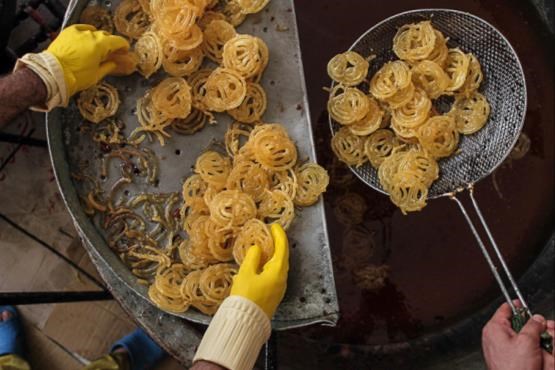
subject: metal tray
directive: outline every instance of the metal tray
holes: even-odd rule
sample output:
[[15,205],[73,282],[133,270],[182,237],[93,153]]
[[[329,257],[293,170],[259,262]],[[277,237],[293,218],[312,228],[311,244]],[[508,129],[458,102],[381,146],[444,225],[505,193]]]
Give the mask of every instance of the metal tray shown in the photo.
[[[261,13],[249,16],[238,29],[238,33],[248,33],[261,37],[268,44],[270,51],[270,62],[261,83],[268,94],[268,108],[264,116],[266,122],[282,122],[298,146],[300,157],[315,161],[314,141],[312,133],[293,0],[274,0]],[[291,247],[291,266],[287,293],[274,318],[273,325],[275,329],[285,329],[317,323],[335,325],[338,318],[338,308],[323,201],[319,201],[316,205],[303,209],[297,216],[288,233]],[[53,167],[62,196],[80,234],[98,253],[128,287],[148,301],[146,288],[138,284],[135,278],[107,245],[102,232],[83,211],[78,195],[81,184],[71,178],[71,173],[82,159],[89,159],[93,173],[97,175],[100,168],[99,151],[88,138],[80,134],[78,129],[82,120],[73,100],[67,109],[56,109],[47,115],[47,134]],[[127,188],[133,194],[139,192],[179,192],[184,178],[191,174],[191,169],[197,156],[214,140],[221,141],[231,119],[225,115],[217,115],[218,124],[206,126],[202,131],[190,136],[173,135],[163,148],[157,141],[141,144],[155,151],[160,163],[159,186],[155,187],[147,184],[135,184]],[[134,111],[137,98],[143,95],[148,87],[163,78],[163,72],[153,76],[147,81],[137,74],[128,77],[108,78],[109,82],[118,88],[122,102],[117,116],[125,122],[127,136],[138,124]],[[87,1],[71,0],[63,25],[76,23],[83,8],[87,5]],[[185,313],[176,315],[197,323],[208,324],[211,318],[191,308]],[[101,5],[114,9],[120,1],[103,1]],[[105,189],[110,189],[112,176],[101,185]],[[112,162],[111,172],[117,170]]]

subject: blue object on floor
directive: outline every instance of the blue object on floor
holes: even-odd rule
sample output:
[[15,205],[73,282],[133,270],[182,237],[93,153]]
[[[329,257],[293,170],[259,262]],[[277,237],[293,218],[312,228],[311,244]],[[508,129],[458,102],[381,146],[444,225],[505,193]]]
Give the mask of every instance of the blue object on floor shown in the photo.
[[8,311],[12,313],[12,317],[6,321],[0,321],[0,355],[15,354],[21,356],[23,355],[23,332],[19,314],[17,310],[14,306],[0,306],[0,314],[5,311]]
[[157,362],[165,356],[165,352],[141,329],[136,329],[135,331],[117,341],[112,347],[111,352],[112,352],[118,348],[122,347],[126,349],[129,355],[131,363],[131,370],[145,370],[149,369]]

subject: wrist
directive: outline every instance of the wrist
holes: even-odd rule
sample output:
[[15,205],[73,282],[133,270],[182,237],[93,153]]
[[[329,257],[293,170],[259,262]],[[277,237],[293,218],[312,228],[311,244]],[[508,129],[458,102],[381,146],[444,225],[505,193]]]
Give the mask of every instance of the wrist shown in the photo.
[[13,73],[18,74],[26,81],[29,83],[25,85],[27,89],[28,87],[30,92],[29,97],[29,102],[31,106],[40,105],[46,102],[48,95],[46,86],[42,79],[34,72],[28,68],[24,67]]
[[69,100],[68,87],[62,66],[56,57],[47,51],[36,54],[31,53],[25,55],[17,61],[14,72],[16,72],[25,68],[30,70],[36,74],[40,79],[45,87],[46,91],[46,98],[36,104],[31,106],[31,110],[44,111],[49,111],[58,106],[67,107]]

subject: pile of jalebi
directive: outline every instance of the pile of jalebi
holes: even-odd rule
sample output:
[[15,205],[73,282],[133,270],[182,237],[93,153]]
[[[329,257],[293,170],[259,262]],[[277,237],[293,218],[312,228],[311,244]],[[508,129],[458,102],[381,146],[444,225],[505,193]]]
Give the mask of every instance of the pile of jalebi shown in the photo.
[[[172,77],[178,78],[147,91],[143,98],[137,101],[137,113],[139,125],[130,135],[130,142],[137,144],[143,141],[147,136],[154,135],[163,146],[170,136],[170,129],[181,134],[192,134],[203,128],[207,122],[215,123],[213,112],[226,112],[236,120],[245,123],[260,122],[266,109],[267,101],[266,94],[259,82],[269,60],[269,50],[262,39],[246,34],[238,34],[234,28],[241,24],[247,15],[261,11],[270,0],[122,0],[114,12],[113,20],[108,10],[98,5],[88,7],[82,12],[81,21],[110,32],[115,28],[117,32],[134,41],[132,57],[115,54],[112,58],[120,65],[124,60],[126,65],[119,74],[136,70],[147,79],[162,69]],[[174,112],[176,104],[165,104],[162,110],[152,103],[152,94],[170,94],[172,89],[169,85],[178,86],[189,84],[184,88],[191,91],[188,97],[182,96],[178,102],[190,108],[187,114],[182,111]],[[109,114],[97,114],[92,122],[96,123],[116,113],[117,109]],[[220,65],[218,68],[202,68],[205,58]],[[102,93],[97,89],[83,96],[100,105],[101,99],[91,99],[91,95]],[[88,121],[91,116],[83,115]]]
[[[223,300],[229,295],[232,280],[248,249],[255,244],[263,248],[262,264],[272,257],[274,248],[269,225],[276,222],[288,230],[295,216],[295,208],[313,205],[326,189],[329,179],[327,172],[315,163],[299,163],[297,148],[282,125],[262,123],[267,104],[266,93],[259,83],[269,60],[268,46],[260,38],[236,32],[235,27],[242,23],[246,15],[261,11],[270,0],[121,0],[112,18],[107,10],[98,5],[86,7],[80,20],[110,32],[114,28],[134,43],[132,53],[115,53],[110,56],[119,66],[118,75],[137,71],[147,79],[163,70],[168,74],[148,90],[136,103],[137,126],[126,140],[123,134],[125,123],[115,118],[119,104],[118,92],[114,87],[104,82],[80,94],[77,103],[83,117],[93,124],[89,131],[104,153],[100,174],[101,181],[108,179],[110,161],[119,160],[120,176],[108,191],[102,190],[98,180],[79,171],[73,178],[83,182],[82,202],[88,215],[100,214],[95,220],[105,231],[107,242],[143,285],[147,285],[149,298],[160,308],[174,312],[184,312],[191,306],[208,315],[214,314]],[[212,112],[226,112],[235,120],[225,134],[225,153],[208,149],[197,158],[193,174],[182,185],[182,203],[177,193],[143,193],[131,195],[128,187],[139,177],[144,177],[147,183],[156,187],[159,181],[157,159],[153,151],[139,145],[153,134],[162,145],[171,137],[169,130],[183,134],[193,134],[215,119]],[[217,68],[203,66],[205,58],[217,64]]]
[[[135,182],[135,177],[143,177],[148,184],[156,184],[159,176],[156,157],[150,149],[131,146],[120,147],[125,141],[119,133],[123,126],[119,121],[113,120],[93,125],[92,139],[100,145],[112,147],[105,156],[99,171],[101,179],[107,179],[111,162],[117,160],[121,177],[114,182],[109,191],[103,191],[95,178],[77,173],[74,178],[84,183],[82,198],[86,213],[92,215],[99,214],[98,225],[104,229],[108,245],[116,252],[142,284],[149,286],[148,293],[152,301],[162,309],[174,312],[184,312],[191,306],[206,314],[214,314],[223,300],[229,293],[232,278],[251,245],[258,245],[262,250],[261,264],[267,262],[274,254],[274,245],[270,230],[270,224],[279,223],[286,231],[291,226],[298,208],[310,206],[316,203],[329,184],[329,177],[325,169],[314,163],[299,163],[297,148],[282,125],[277,123],[242,124],[235,121],[225,134],[224,146],[203,152],[196,160],[193,174],[184,181],[180,198],[178,193],[139,193],[130,197],[125,187]],[[354,197],[341,211],[347,220],[350,206],[361,216],[365,207]],[[167,104],[167,99],[159,100],[153,95],[151,105]]]
[[[269,60],[268,48],[262,40],[254,36],[237,34],[235,27],[242,22],[245,14],[260,11],[269,1],[240,1],[236,3],[225,1],[221,4],[216,1],[208,2],[201,0],[152,0],[145,11],[149,14],[152,20],[149,31],[142,34],[135,46],[135,51],[139,57],[138,71],[148,78],[162,67],[166,72],[175,77],[187,78],[187,82],[191,87],[191,93],[187,102],[191,109],[187,115],[173,113],[171,105],[161,111],[155,107],[150,109],[156,111],[148,115],[143,115],[139,121],[140,127],[133,133],[132,138],[142,140],[138,134],[147,132],[155,135],[163,146],[169,134],[165,129],[178,127],[178,132],[195,132],[208,121],[215,122],[212,112],[228,112],[234,119],[247,123],[259,122],[266,109],[266,94],[258,82]],[[205,57],[220,65],[217,69],[201,69]],[[139,115],[149,99],[149,92],[139,101],[137,111]]]
[[329,182],[327,172],[315,163],[298,164],[297,149],[281,124],[265,124],[240,127],[236,124],[231,127],[226,135],[226,148],[229,155],[210,150],[206,151],[197,159],[193,175],[183,183],[183,205],[181,212],[183,229],[191,236],[180,245],[179,250],[183,264],[188,267],[204,267],[211,264],[233,261],[241,263],[249,247],[255,244],[262,248],[262,264],[273,256],[273,243],[268,224],[279,223],[287,231],[295,216],[295,206],[305,207],[314,204],[326,189]]
[[[441,32],[433,27],[430,21],[424,21],[405,25],[398,30],[393,40],[393,51],[400,59],[385,63],[371,78],[368,85],[367,77],[370,57],[366,59],[352,50],[335,56],[328,62],[328,73],[335,83],[328,100],[328,111],[331,118],[342,127],[334,135],[331,145],[334,152],[339,159],[349,165],[359,167],[368,161],[378,172],[380,183],[391,199],[404,213],[422,209],[426,204],[429,188],[439,175],[438,160],[453,155],[457,151],[460,134],[468,135],[477,132],[486,124],[490,111],[489,103],[483,95],[478,92],[483,76],[480,64],[476,57],[457,48],[448,48],[446,39]],[[450,112],[441,115],[434,109],[432,100],[445,95],[455,97]]]

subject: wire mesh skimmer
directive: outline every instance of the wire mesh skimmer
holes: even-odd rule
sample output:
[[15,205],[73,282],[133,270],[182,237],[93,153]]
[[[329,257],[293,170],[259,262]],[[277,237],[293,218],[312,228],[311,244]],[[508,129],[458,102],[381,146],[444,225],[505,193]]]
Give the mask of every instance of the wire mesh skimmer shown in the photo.
[[[370,63],[369,76],[371,76],[386,62],[396,58],[392,50],[392,41],[397,29],[405,24],[428,20],[448,38],[449,47],[458,47],[467,52],[472,52],[481,63],[484,75],[484,80],[480,89],[490,102],[491,110],[489,121],[483,129],[472,135],[461,135],[459,154],[440,161],[441,176],[430,188],[428,199],[448,196],[456,202],[476,239],[498,284],[513,313],[513,326],[518,330],[522,325],[522,317],[525,320],[531,316],[531,312],[508,267],[482,214],[474,196],[473,185],[494,171],[509,154],[517,140],[523,126],[527,102],[526,86],[523,71],[519,60],[514,50],[506,38],[493,26],[480,18],[465,12],[445,9],[420,9],[397,14],[377,24],[364,33],[349,49],[355,51],[364,56],[373,54],[377,57]],[[458,192],[468,190],[473,207],[496,255],[505,276],[514,292],[523,305],[522,309],[515,306],[508,289],[494,261],[463,204],[457,197]],[[379,182],[377,172],[372,166],[367,163],[359,168],[350,167],[356,176],[375,190],[385,193]],[[437,109],[444,112],[448,107],[448,103],[440,99]],[[330,125],[333,135],[341,127],[330,118]]]

